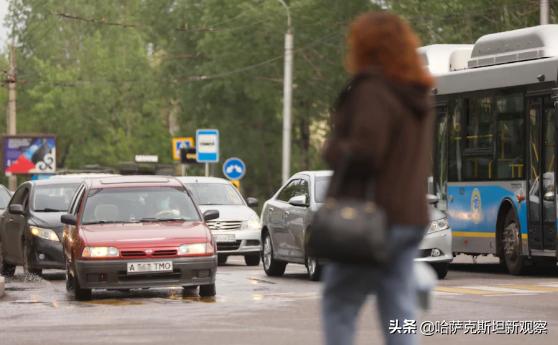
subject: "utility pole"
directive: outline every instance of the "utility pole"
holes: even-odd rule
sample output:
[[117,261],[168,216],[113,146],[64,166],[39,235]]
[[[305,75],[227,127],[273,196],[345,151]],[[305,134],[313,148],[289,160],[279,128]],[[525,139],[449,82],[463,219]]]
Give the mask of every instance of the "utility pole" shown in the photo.
[[547,0],[540,0],[540,24],[543,25],[549,24],[549,1]]
[[[15,45],[13,42],[10,46],[9,55],[9,68],[7,74],[6,82],[8,87],[8,95],[7,118],[7,135],[16,135],[16,80],[17,82],[16,73],[16,54]],[[8,183],[10,191],[14,191],[17,187],[17,177],[14,175],[8,177]]]
[[287,12],[287,31],[285,35],[285,47],[284,70],[284,86],[283,109],[283,130],[282,153],[282,180],[283,184],[287,181],[290,175],[291,149],[291,135],[292,119],[291,115],[292,103],[292,84],[293,62],[293,43],[294,39],[289,6],[282,0],[278,0],[285,8]]

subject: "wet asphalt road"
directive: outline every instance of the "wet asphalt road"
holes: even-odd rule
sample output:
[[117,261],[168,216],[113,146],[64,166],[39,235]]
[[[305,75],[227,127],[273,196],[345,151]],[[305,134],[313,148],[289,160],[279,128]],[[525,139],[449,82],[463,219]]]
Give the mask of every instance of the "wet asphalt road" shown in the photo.
[[[39,344],[43,345],[86,344],[185,344],[320,344],[319,300],[320,284],[307,281],[304,266],[288,265],[286,276],[279,278],[268,278],[260,267],[246,267],[240,258],[230,257],[228,265],[218,268],[217,298],[201,299],[192,291],[184,293],[181,289],[134,290],[128,293],[113,291],[95,291],[93,301],[77,303],[66,296],[63,273],[58,271],[45,272],[44,278],[26,277],[21,273],[7,282],[6,296],[0,300],[0,345]],[[539,270],[527,276],[515,277],[508,275],[491,259],[481,259],[474,265],[469,257],[457,259],[446,280],[441,281],[434,295],[433,309],[423,315],[419,321],[486,320],[542,320],[548,322],[548,335],[465,335],[460,332],[456,335],[421,336],[421,344],[553,344],[557,344],[558,334],[558,274],[556,270]],[[371,303],[364,308],[360,321],[358,344],[381,344],[381,332]]]

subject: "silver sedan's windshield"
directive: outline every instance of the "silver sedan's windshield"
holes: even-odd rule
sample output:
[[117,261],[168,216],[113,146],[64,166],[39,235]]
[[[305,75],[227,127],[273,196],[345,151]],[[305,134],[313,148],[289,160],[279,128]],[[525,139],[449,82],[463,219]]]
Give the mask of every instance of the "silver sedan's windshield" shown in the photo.
[[236,189],[231,184],[217,183],[193,183],[188,185],[188,187],[191,191],[196,202],[200,205],[244,205],[244,201]]
[[150,187],[132,188],[118,188],[96,189],[89,192],[82,218],[82,224],[123,223],[151,222],[170,221],[196,221],[201,219],[192,200],[185,191],[170,187]]

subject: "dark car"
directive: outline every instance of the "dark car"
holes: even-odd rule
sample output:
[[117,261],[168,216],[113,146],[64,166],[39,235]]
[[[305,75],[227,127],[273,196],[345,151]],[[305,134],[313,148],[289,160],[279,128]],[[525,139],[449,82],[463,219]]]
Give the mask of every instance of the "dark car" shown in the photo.
[[186,288],[199,287],[199,296],[204,297],[214,296],[217,259],[215,242],[206,222],[219,217],[219,211],[207,210],[202,214],[184,186],[174,178],[147,176],[122,176],[86,180],[78,189],[67,214],[61,217],[65,225],[63,238],[64,252],[67,267],[66,282],[67,290],[78,300],[91,299],[92,289],[123,289],[182,286]]
[[0,273],[5,276],[14,276],[16,265],[21,265],[26,273],[41,274],[43,269],[64,269],[65,267],[61,241],[63,228],[60,219],[61,215],[67,213],[70,201],[83,179],[66,179],[62,180],[49,180],[31,181],[21,184],[12,197],[6,210],[0,216]]

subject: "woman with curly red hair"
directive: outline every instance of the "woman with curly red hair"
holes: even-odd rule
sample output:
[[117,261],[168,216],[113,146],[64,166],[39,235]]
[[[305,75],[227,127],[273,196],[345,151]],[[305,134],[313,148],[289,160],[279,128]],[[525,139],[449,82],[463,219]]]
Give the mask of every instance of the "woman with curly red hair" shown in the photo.
[[384,210],[388,220],[387,246],[391,255],[389,263],[381,266],[371,266],[332,262],[325,267],[322,311],[326,345],[353,344],[356,319],[369,294],[376,294],[380,320],[387,344],[415,344],[415,336],[402,333],[400,328],[390,326],[403,325],[406,320],[415,320],[416,291],[413,264],[428,221],[426,198],[433,124],[430,97],[433,79],[424,67],[417,52],[419,41],[408,24],[397,16],[388,12],[371,12],[359,16],[351,25],[347,41],[348,47],[346,66],[352,77],[347,87],[341,93],[332,117],[332,130],[324,151],[324,158],[335,172],[344,169],[341,187],[329,192],[330,198],[366,199],[369,184],[373,185],[375,203]]

